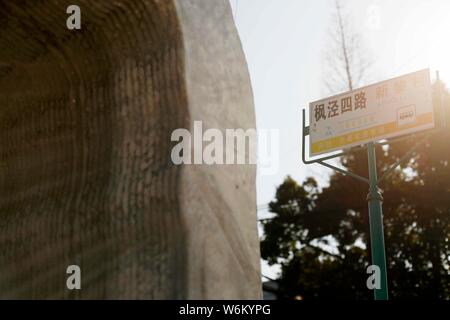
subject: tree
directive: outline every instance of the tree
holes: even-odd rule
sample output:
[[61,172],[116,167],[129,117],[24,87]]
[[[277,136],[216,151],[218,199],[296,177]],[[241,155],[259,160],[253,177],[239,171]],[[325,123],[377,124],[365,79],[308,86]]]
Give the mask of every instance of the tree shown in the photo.
[[[274,219],[263,222],[264,234],[261,243],[261,256],[271,264],[279,263],[282,268],[280,283],[280,297],[285,298],[318,298],[371,299],[374,295],[366,287],[366,268],[370,263],[370,244],[368,214],[366,198],[367,186],[358,181],[338,174],[332,174],[329,187],[319,190],[313,177],[300,185],[289,177],[277,189],[275,200],[269,204],[270,211],[275,214]],[[415,298],[422,297],[438,299],[450,298],[450,253],[449,249],[450,223],[450,166],[449,129],[439,136],[435,136],[419,149],[416,157],[396,170],[384,184],[384,217],[389,289],[392,298]],[[331,34],[332,45],[327,56],[329,71],[326,80],[326,86],[331,93],[353,89],[361,85],[370,70],[371,63],[365,57],[360,38],[352,29],[351,22],[340,2],[335,1],[336,11],[333,30]],[[377,147],[378,169],[380,173],[396,161],[416,143],[417,135],[403,142],[386,148]],[[367,176],[367,155],[364,150],[341,158],[341,164],[349,170]],[[439,106],[438,89],[443,89],[443,83],[434,83],[434,105]],[[446,106],[450,105],[449,94],[445,92]],[[334,250],[330,252],[330,241]]]
[[[274,219],[263,222],[264,234],[261,244],[262,257],[272,264],[281,263],[280,293],[283,298],[319,298],[372,299],[372,292],[367,289],[365,280],[368,276],[365,271],[370,262],[370,245],[367,202],[367,186],[351,178],[333,173],[328,187],[319,190],[313,178],[300,185],[289,177],[277,189],[275,200],[269,204],[270,211],[274,213]],[[450,299],[450,186],[450,129],[446,128],[442,133],[433,136],[417,150],[416,156],[393,173],[382,186],[384,190],[384,215],[389,291],[392,298],[403,299],[407,298]],[[376,149],[380,173],[417,143],[418,135],[384,149],[380,147]],[[347,169],[367,176],[367,156],[362,152],[346,157],[342,163]],[[434,83],[434,105],[439,106],[438,89],[443,84]],[[446,90],[444,99],[447,111],[450,107],[450,96]],[[335,243],[334,253],[326,247],[330,240]],[[447,124],[450,119],[447,114]]]
[[367,51],[366,51],[360,34],[354,31],[353,22],[346,9],[339,0],[335,0],[335,11],[332,20],[332,24],[329,33],[329,45],[325,54],[326,67],[325,70],[325,85],[330,94],[350,90],[360,86],[366,82],[372,70],[372,62]]

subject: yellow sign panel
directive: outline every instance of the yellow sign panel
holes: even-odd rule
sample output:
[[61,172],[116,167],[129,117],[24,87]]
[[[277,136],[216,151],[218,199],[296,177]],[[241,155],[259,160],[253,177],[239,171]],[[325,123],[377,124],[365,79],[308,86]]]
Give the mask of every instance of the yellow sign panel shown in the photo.
[[381,140],[432,128],[434,127],[434,120],[431,91],[431,82],[428,70],[423,70],[405,76],[382,82],[339,95],[317,101],[310,104],[310,152],[313,156],[367,143],[373,141]]

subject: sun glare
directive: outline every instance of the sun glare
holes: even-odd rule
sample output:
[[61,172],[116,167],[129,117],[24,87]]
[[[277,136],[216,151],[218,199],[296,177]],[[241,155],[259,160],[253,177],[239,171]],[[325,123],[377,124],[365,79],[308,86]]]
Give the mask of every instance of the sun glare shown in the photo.
[[403,14],[398,16],[401,21],[401,26],[397,41],[397,57],[398,63],[409,62],[414,65],[418,64],[429,67],[432,70],[439,70],[444,81],[450,84],[450,1],[445,0],[433,1],[432,0],[420,3],[407,9]]
[[437,14],[437,18],[434,22],[434,26],[433,30],[430,30],[430,40],[428,54],[428,58],[432,67],[440,71],[445,78],[448,83],[450,80],[450,18],[449,20],[450,12],[450,2],[442,6],[441,10]]

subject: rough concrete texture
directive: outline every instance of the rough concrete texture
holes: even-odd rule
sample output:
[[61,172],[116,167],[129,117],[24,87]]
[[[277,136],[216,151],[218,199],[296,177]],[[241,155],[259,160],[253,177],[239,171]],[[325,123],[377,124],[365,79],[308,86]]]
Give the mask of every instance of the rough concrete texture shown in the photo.
[[[194,299],[260,299],[259,249],[256,224],[255,166],[176,166],[171,163],[171,132],[177,128],[192,128],[194,120],[202,120],[205,128],[254,128],[253,100],[246,65],[227,0],[85,0],[69,1],[59,0],[29,1],[0,1],[0,298]],[[80,5],[82,12],[82,30],[71,31],[66,28],[66,7],[72,4]],[[66,287],[66,267],[74,264],[81,266],[82,289],[70,291]]]

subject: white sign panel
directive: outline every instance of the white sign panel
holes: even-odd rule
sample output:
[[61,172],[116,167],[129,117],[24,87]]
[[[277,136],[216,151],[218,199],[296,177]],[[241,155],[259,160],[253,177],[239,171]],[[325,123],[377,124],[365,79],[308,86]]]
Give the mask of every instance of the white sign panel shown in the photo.
[[423,130],[434,128],[434,117],[432,103],[431,83],[429,70],[427,69],[365,87],[325,99],[310,103],[310,152],[313,156],[364,144],[370,142],[390,138]]

